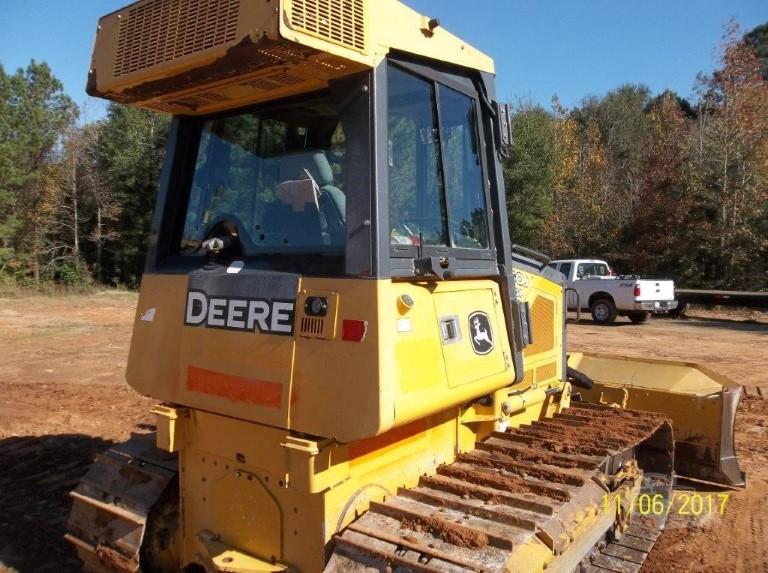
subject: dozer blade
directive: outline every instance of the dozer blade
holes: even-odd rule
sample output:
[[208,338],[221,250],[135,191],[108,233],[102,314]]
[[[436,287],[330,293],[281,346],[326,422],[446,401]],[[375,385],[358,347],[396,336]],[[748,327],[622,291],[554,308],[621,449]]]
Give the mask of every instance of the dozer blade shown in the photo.
[[324,573],[385,571],[434,573],[467,571],[484,572],[547,571],[571,572],[580,566],[592,571],[638,571],[662,528],[665,514],[649,521],[632,517],[632,508],[644,485],[653,484],[668,496],[673,464],[673,444],[670,424],[662,415],[586,404],[574,404],[559,415],[503,432],[495,432],[470,453],[460,454],[455,462],[439,467],[436,475],[423,477],[415,488],[402,490],[380,503],[371,503],[370,510],[335,537],[335,547]]
[[587,353],[572,353],[567,364],[594,380],[592,390],[579,389],[583,399],[589,403],[618,405],[622,407],[661,413],[672,420],[675,442],[675,470],[679,475],[738,487],[745,486],[745,473],[741,471],[735,451],[734,434],[735,417],[742,391],[741,386],[698,364]]

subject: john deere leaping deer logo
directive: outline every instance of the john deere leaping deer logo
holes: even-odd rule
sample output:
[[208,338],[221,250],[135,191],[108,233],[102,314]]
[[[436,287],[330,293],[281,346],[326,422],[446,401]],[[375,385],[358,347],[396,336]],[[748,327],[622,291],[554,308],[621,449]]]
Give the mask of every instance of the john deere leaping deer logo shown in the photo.
[[491,352],[494,347],[493,334],[488,316],[485,312],[479,311],[475,311],[469,315],[469,326],[470,338],[474,352],[479,355],[485,355]]

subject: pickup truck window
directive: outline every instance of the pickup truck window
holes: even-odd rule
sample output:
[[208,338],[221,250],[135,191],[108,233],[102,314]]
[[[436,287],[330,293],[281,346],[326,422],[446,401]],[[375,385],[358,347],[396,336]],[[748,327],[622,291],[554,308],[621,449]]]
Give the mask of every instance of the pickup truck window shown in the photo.
[[572,267],[572,263],[561,263],[559,271],[568,279],[570,278],[571,269]]
[[589,276],[609,276],[609,271],[607,265],[600,263],[581,263],[578,265],[577,274],[578,278],[581,278]]

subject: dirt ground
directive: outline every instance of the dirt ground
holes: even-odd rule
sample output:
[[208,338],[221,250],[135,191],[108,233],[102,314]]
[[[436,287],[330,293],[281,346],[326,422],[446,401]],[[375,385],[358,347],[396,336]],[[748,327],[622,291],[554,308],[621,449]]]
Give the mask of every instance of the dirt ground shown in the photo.
[[[0,570],[55,572],[79,571],[74,553],[62,538],[69,505],[68,492],[86,470],[95,455],[134,432],[150,431],[152,420],[148,413],[153,401],[139,396],[126,386],[123,378],[137,296],[133,293],[105,292],[92,295],[0,298],[0,555]],[[674,514],[643,570],[653,573],[672,570],[768,572],[768,400],[755,395],[743,400],[737,420],[737,446],[743,469],[748,472],[748,488],[732,493],[724,514],[689,519]],[[703,313],[698,320],[654,320],[639,326],[622,321],[613,327],[598,327],[587,320],[569,326],[569,349],[586,350],[703,362],[715,370],[753,388],[765,382],[768,399],[768,327],[758,315]]]
[[[768,573],[768,324],[762,322],[764,313],[723,309],[708,311],[698,309],[688,313],[689,319],[651,319],[647,324],[633,325],[626,318],[609,327],[597,326],[588,319],[569,325],[569,349],[576,350],[609,353],[640,357],[651,357],[701,363],[745,386],[749,395],[742,399],[736,422],[737,451],[742,468],[747,474],[747,489],[732,491],[699,487],[697,493],[705,498],[722,492],[731,494],[723,514],[706,511],[698,517],[680,515],[681,505],[673,505],[666,529],[643,567],[643,573],[667,573],[671,570],[691,572],[753,572]],[[755,389],[764,384],[764,399]]]

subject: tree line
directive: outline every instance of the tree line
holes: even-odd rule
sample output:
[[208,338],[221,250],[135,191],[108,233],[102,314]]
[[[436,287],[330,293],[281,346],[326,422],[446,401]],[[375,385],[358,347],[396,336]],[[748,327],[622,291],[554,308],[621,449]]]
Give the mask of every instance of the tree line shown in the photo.
[[523,102],[518,104],[513,120],[513,139],[505,165],[511,231],[516,240],[558,257],[593,257],[609,259],[620,272],[632,272],[659,278],[668,277],[687,287],[718,287],[736,289],[768,289],[768,23],[741,37],[735,23],[726,25],[718,69],[710,76],[698,75],[695,85],[695,101],[690,102],[669,91],[654,96],[646,86],[629,84],[618,87],[602,97],[587,97],[575,109],[565,110],[555,98],[550,110]]
[[137,286],[141,275],[147,238],[169,125],[169,118],[152,112],[119,105],[109,105],[105,119],[87,123],[79,122],[79,108],[63,91],[63,87],[47,64],[33,61],[25,68],[8,75],[0,64],[0,283],[27,286],[50,282],[72,285],[103,284]]
[[[690,102],[669,91],[654,96],[645,85],[624,84],[602,97],[590,96],[570,110],[554,98],[550,109],[518,101],[512,123],[514,136],[504,163],[511,234],[515,241],[560,257],[583,256],[606,258],[620,271],[671,278],[688,287],[768,288],[768,23],[741,37],[735,24],[727,25],[718,68],[712,75],[696,77],[695,101]],[[33,61],[24,69],[8,74],[0,63],[0,283],[27,286],[51,282],[73,285],[104,284],[138,286],[169,125],[168,116],[111,103],[103,120],[80,122],[78,106],[69,98],[47,64]]]

